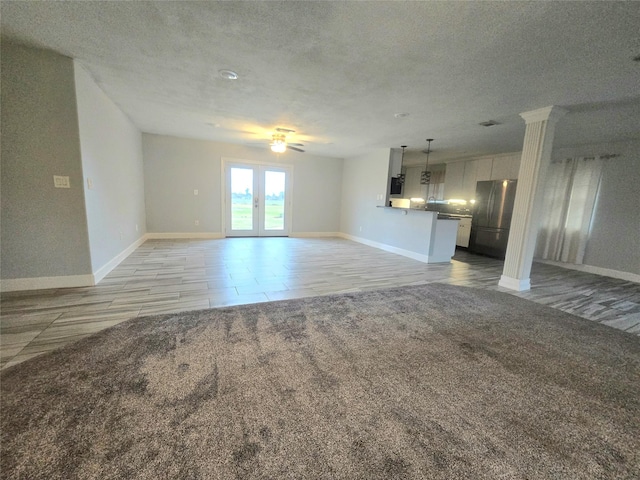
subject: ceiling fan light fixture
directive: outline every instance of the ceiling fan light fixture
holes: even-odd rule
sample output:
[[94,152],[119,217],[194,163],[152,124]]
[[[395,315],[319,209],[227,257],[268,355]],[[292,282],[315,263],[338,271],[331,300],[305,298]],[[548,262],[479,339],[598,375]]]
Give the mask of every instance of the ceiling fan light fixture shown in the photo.
[[272,135],[272,142],[270,145],[271,150],[276,153],[281,153],[285,152],[287,148],[286,137],[283,133],[277,133]]
[[286,150],[286,143],[285,143],[281,141],[274,141],[274,143],[272,143],[270,147],[273,152],[278,153],[284,153]]

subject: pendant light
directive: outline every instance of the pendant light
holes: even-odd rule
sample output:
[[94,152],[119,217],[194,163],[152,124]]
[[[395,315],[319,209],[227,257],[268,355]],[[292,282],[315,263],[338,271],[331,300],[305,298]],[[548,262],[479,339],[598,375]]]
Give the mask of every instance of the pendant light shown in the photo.
[[400,172],[397,177],[397,181],[399,184],[403,184],[405,179],[405,175],[402,171],[403,164],[404,160],[404,156],[406,145],[402,145],[401,148],[402,148],[401,167],[401,168]]
[[428,171],[429,164],[430,146],[433,139],[427,139],[428,145],[426,152],[427,157],[426,160],[425,170],[421,172],[421,175],[420,184],[424,184],[428,185],[430,182],[431,174],[432,173]]

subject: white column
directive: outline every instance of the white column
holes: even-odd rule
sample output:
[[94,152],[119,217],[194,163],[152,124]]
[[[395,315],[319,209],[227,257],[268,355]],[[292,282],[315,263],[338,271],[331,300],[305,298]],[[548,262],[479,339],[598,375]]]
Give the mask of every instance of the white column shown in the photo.
[[550,160],[556,122],[567,112],[559,107],[551,106],[519,114],[526,121],[526,128],[513,212],[503,272],[498,285],[509,289],[521,291],[530,289],[530,274],[538,229],[546,173]]

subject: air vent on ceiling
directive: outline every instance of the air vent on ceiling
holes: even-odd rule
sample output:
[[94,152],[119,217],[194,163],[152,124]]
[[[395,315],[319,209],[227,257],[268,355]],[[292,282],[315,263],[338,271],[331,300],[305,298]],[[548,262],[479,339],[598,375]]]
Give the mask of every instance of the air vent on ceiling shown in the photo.
[[500,123],[493,120],[488,120],[490,121],[487,121],[479,123],[479,125],[483,126],[488,127],[496,125],[499,125]]

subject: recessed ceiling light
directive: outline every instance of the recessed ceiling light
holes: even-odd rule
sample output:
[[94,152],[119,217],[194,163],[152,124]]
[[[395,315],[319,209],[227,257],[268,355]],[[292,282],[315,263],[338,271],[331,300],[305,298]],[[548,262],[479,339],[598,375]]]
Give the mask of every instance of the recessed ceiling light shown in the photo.
[[397,113],[393,115],[395,116],[393,117],[398,118],[402,118],[406,117],[410,115],[409,113]]
[[230,70],[224,69],[223,70],[219,70],[219,73],[222,78],[229,80],[234,80],[238,79],[238,74],[235,72]]

